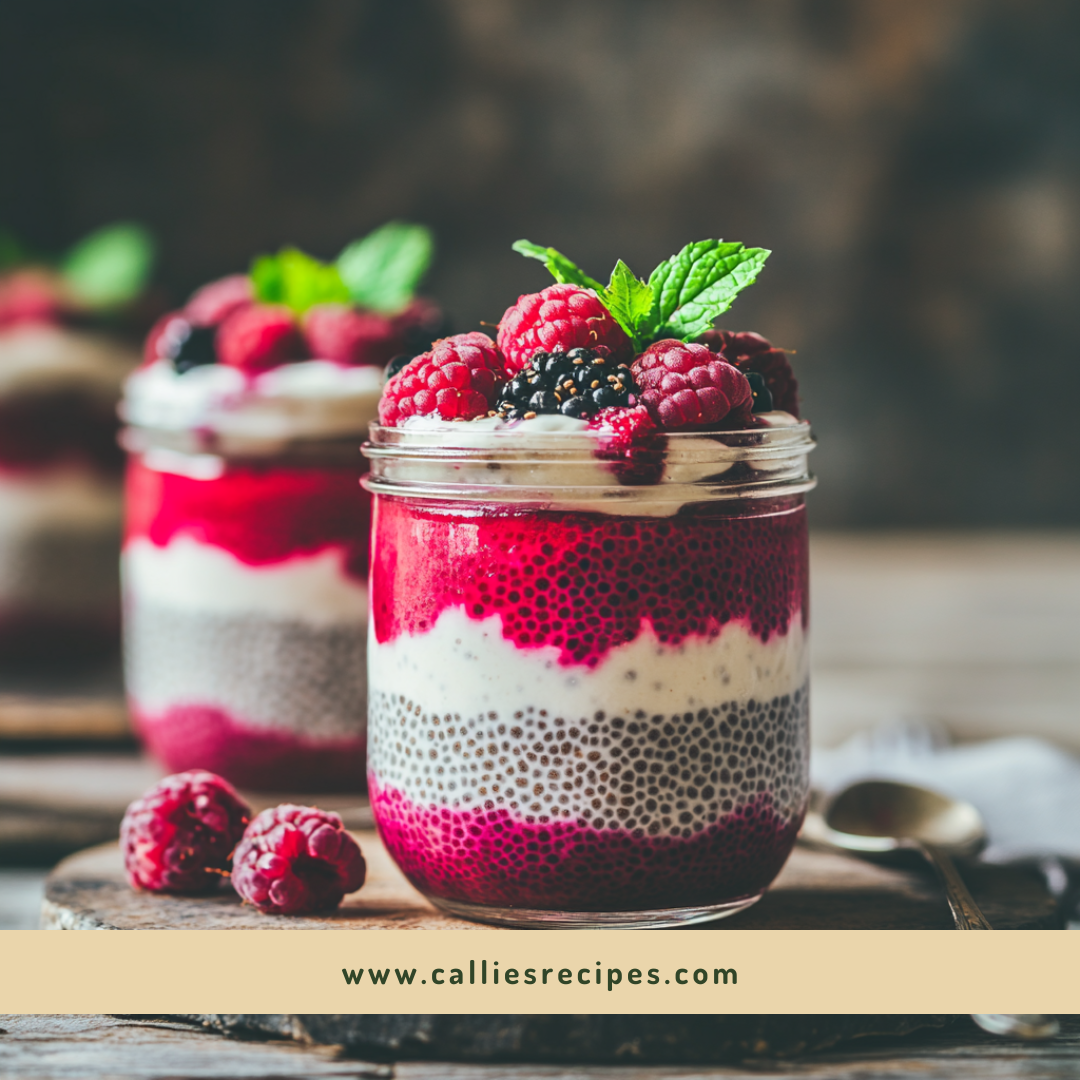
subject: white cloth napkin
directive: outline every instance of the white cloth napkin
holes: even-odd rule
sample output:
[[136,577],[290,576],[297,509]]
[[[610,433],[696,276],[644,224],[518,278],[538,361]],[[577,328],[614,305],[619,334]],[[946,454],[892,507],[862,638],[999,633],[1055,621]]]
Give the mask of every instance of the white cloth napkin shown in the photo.
[[890,779],[919,784],[971,803],[980,811],[985,823],[989,840],[981,859],[991,863],[1053,859],[1080,860],[1080,759],[1038,738],[1008,737],[974,744],[950,745],[944,731],[926,722],[903,722],[858,734],[834,749],[816,749],[811,756],[811,776],[814,787],[833,793],[856,781],[871,778]]

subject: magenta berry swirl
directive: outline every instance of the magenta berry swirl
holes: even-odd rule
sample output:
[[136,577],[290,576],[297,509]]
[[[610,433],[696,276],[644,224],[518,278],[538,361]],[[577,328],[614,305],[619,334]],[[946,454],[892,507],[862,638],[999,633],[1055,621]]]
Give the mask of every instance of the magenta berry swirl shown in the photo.
[[799,509],[778,515],[735,516],[703,507],[671,518],[622,518],[594,513],[523,510],[462,515],[437,504],[382,498],[378,505],[372,571],[378,583],[371,600],[375,635],[380,643],[432,629],[443,611],[452,607],[478,623],[497,615],[503,637],[520,649],[554,648],[560,664],[597,667],[612,649],[632,641],[648,626],[661,645],[677,646],[689,638],[716,639],[727,623],[742,623],[761,643],[786,633],[792,618],[805,620],[808,614],[805,511]]

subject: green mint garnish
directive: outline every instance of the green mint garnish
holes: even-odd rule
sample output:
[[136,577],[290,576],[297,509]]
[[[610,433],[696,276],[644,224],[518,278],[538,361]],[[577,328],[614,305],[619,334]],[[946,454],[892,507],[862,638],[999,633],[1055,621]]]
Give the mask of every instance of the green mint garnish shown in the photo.
[[673,337],[688,341],[698,337],[711,327],[717,317],[727,311],[740,291],[754,282],[770,252],[764,249],[746,248],[741,243],[727,243],[717,240],[705,240],[686,245],[678,254],[660,264],[650,275],[649,282],[654,294],[653,329],[655,338]]
[[325,264],[297,249],[286,247],[276,255],[261,255],[253,261],[250,272],[256,299],[263,303],[284,305],[299,315],[319,303],[350,303],[351,296],[335,266]]
[[61,261],[60,270],[65,281],[77,298],[90,307],[99,308],[117,307],[136,299],[146,286],[154,260],[154,243],[148,231],[134,223],[121,223],[97,230],[72,247]]
[[336,266],[353,302],[376,311],[393,315],[408,305],[419,282],[430,265],[434,247],[431,232],[423,226],[398,222],[390,222],[345,248],[336,261]]
[[406,307],[430,262],[433,248],[430,232],[422,226],[391,222],[347,247],[334,263],[325,263],[293,247],[283,248],[278,254],[258,256],[252,263],[250,274],[256,298],[262,303],[284,305],[299,315],[316,305],[329,303],[354,304],[386,314],[394,314]]
[[545,248],[525,240],[519,240],[512,245],[513,250],[527,257],[542,261],[557,282],[573,284],[581,287],[595,290],[598,294],[603,291],[603,286],[597,281],[587,275],[570,260],[555,249],[550,247]]
[[663,262],[652,272],[647,283],[637,278],[622,260],[617,263],[606,288],[583,272],[569,259],[553,248],[545,248],[524,239],[513,244],[514,250],[528,257],[543,261],[556,281],[593,289],[601,302],[631,339],[638,352],[653,341],[671,337],[690,342],[709,329],[717,317],[729,309],[735,297],[755,280],[770,252],[764,249],[748,248],[739,243],[708,240],[688,244],[678,254]]
[[654,298],[654,291],[651,285],[639,280],[623,261],[619,259],[612,273],[609,285],[598,293],[600,300],[631,339],[636,351],[640,351],[648,341],[652,341]]

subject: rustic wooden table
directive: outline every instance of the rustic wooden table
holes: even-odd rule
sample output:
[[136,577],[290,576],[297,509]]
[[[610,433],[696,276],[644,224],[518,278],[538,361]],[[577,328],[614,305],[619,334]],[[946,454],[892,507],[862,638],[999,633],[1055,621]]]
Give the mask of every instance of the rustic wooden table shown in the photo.
[[913,1080],[1075,1080],[1080,1070],[1080,1019],[1064,1018],[1062,1035],[1048,1043],[1028,1044],[986,1035],[964,1018],[942,1032],[904,1040],[866,1040],[797,1061],[753,1060],[724,1066],[583,1066],[508,1064],[465,1064],[435,1061],[376,1063],[342,1059],[333,1048],[308,1047],[289,1042],[236,1040],[185,1023],[90,1016],[0,1016],[0,1074],[7,1080],[150,1080],[252,1078],[283,1080],[320,1080],[325,1077],[394,1080],[699,1080]]

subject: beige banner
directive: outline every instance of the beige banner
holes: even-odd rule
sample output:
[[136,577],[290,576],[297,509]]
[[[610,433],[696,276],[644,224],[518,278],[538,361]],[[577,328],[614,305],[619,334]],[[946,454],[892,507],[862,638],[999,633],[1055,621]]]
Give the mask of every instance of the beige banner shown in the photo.
[[0,931],[0,1013],[722,1013],[1080,1013],[1080,932],[847,931],[508,931],[497,934],[417,933],[378,930],[312,931],[145,931],[117,932]]

